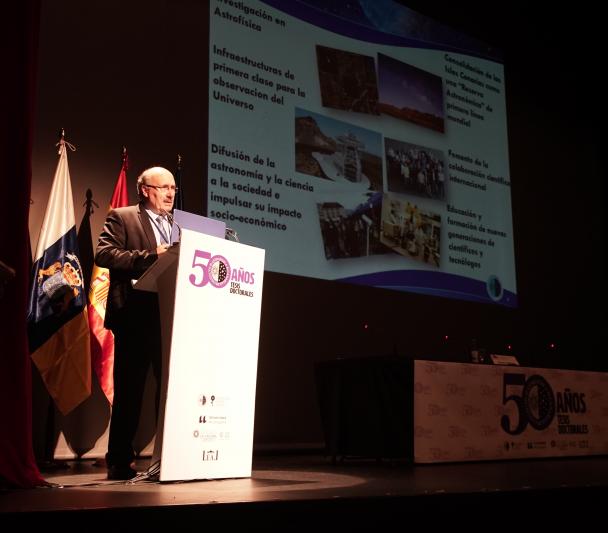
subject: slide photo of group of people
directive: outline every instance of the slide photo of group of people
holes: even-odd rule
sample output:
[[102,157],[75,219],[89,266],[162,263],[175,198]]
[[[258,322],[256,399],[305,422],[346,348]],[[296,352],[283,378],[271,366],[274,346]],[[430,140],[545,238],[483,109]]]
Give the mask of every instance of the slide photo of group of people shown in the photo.
[[[326,198],[317,207],[326,260],[330,260],[393,253],[434,266],[440,267],[440,215],[420,208],[402,195],[412,195],[445,202],[445,159],[442,151],[390,138],[383,138],[381,133],[297,107],[295,113],[295,171],[337,183],[334,200]],[[443,86],[440,77],[379,53],[377,72],[374,57],[317,45],[316,50],[321,101],[324,107],[378,116],[383,113],[438,132],[444,133]],[[352,193],[360,194],[360,203],[347,205],[342,193],[352,198]],[[383,180],[383,158],[386,162],[386,185]]]
[[436,150],[392,139],[385,137],[385,148],[387,172],[387,187],[390,192],[415,195],[440,200],[445,200],[445,166],[443,152]]

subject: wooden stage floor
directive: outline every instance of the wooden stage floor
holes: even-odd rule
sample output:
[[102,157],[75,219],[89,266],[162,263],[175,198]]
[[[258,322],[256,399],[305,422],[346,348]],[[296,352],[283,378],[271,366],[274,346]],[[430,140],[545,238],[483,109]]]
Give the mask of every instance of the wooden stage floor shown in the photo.
[[[605,501],[608,494],[608,457],[596,457],[426,465],[349,458],[336,464],[322,454],[254,456],[252,478],[164,483],[145,481],[135,483],[107,481],[105,469],[95,466],[92,461],[69,462],[69,468],[44,474],[47,481],[56,485],[51,488],[0,491],[0,517],[17,519],[15,523],[23,525],[30,520],[40,520],[49,525],[83,524],[83,520],[116,525],[137,523],[142,525],[185,524],[193,520],[202,524],[214,523],[223,526],[246,524],[281,531],[317,524],[319,520],[330,520],[355,529],[365,529],[384,521],[403,520],[415,513],[424,512],[431,521],[438,517],[437,511],[461,511],[481,505],[485,509],[516,509],[537,512],[544,509],[558,509],[560,505],[574,506],[586,517],[605,513],[605,509],[595,503],[598,497]],[[136,463],[139,470],[146,470],[150,460],[142,459]]]

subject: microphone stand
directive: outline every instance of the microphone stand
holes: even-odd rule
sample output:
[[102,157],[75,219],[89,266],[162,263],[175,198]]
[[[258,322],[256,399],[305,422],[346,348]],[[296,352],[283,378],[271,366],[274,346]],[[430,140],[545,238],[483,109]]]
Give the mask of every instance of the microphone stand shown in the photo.
[[178,241],[170,244],[173,245],[178,244],[181,240],[181,234],[182,232],[181,227],[174,219],[173,215],[170,213],[166,211],[164,211],[164,213],[167,217],[168,220],[173,227],[174,223],[178,230]]

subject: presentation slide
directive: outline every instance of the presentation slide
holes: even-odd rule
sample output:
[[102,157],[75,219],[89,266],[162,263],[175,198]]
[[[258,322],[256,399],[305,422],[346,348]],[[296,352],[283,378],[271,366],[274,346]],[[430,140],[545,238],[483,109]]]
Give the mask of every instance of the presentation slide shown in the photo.
[[434,22],[390,0],[308,1],[280,0],[210,0],[208,182],[207,213],[236,231],[241,242],[265,248],[267,271],[354,283],[515,307],[517,303],[503,63],[486,45]]

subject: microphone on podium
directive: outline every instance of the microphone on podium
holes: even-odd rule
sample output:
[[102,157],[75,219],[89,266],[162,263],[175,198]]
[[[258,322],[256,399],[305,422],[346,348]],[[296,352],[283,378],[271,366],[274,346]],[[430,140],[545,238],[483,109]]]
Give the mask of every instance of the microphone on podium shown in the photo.
[[232,228],[226,227],[225,230],[225,239],[227,240],[231,240],[238,243],[239,242],[237,231]]
[[175,220],[172,214],[166,210],[162,210],[161,215],[166,216],[171,226],[175,225],[177,227],[178,231],[178,239],[175,243],[170,243],[173,245],[182,240],[181,239],[181,227]]

